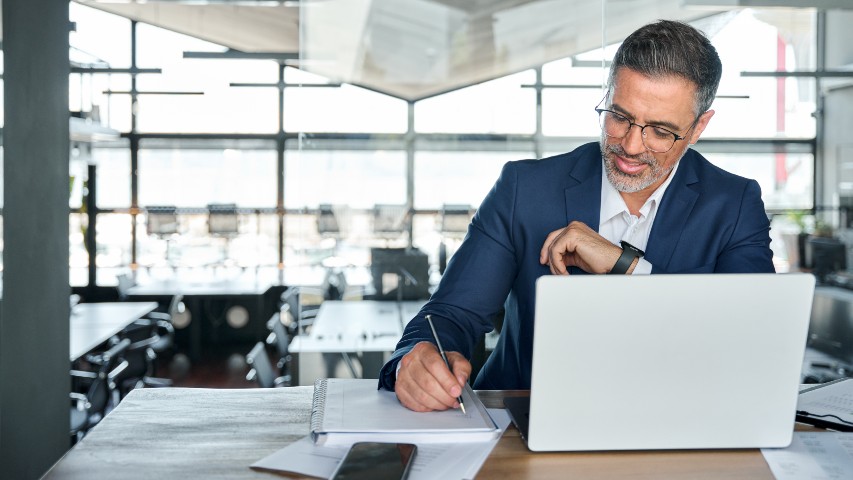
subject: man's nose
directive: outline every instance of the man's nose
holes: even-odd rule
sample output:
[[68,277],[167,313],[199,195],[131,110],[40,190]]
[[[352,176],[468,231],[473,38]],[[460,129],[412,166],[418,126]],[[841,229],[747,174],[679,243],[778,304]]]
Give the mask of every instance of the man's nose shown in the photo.
[[642,128],[637,125],[631,125],[625,137],[622,139],[621,144],[627,155],[637,155],[645,152],[646,148],[643,142],[642,133]]

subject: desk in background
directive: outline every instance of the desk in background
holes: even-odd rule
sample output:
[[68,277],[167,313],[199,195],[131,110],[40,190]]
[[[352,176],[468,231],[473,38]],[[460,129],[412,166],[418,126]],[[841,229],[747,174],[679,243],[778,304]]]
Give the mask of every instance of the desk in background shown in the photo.
[[[366,374],[364,378],[378,378],[378,372],[385,360],[385,354],[393,352],[402,334],[403,328],[418,312],[427,301],[405,301],[401,302],[368,300],[362,301],[326,301],[322,303],[308,335],[300,335],[293,338],[290,345],[290,352],[294,354],[314,353],[339,354],[345,361],[354,377],[358,376],[348,357],[350,353],[359,354],[363,372],[375,372],[376,375]],[[313,384],[313,379],[307,378],[304,383]],[[299,362],[297,357],[294,369],[298,369]]]
[[[187,348],[191,358],[197,360],[201,355],[203,344],[214,344],[234,341],[248,343],[263,339],[267,334],[266,321],[276,309],[277,295],[268,295],[269,290],[273,289],[273,284],[263,280],[224,279],[210,281],[156,280],[128,288],[127,297],[136,300],[153,300],[167,305],[173,295],[182,294],[184,303],[190,313],[190,323],[182,330],[180,323],[176,322],[176,343]],[[241,307],[237,324],[229,323],[227,317],[232,307]]]
[[[167,388],[134,390],[94,429],[65,455],[43,478],[50,479],[120,478],[125,479],[180,478],[276,479],[278,475],[250,470],[249,465],[308,434],[313,386],[269,389],[220,390]],[[740,450],[549,453],[532,453],[527,450],[514,427],[510,426],[479,472],[478,478],[544,479],[684,478],[705,479],[773,479],[772,475],[759,449]],[[504,396],[527,396],[528,392],[480,391],[479,395],[488,407],[502,407]]]
[[105,303],[88,303],[78,304],[72,307],[70,318],[70,360],[73,362],[94,349],[138,319],[157,308],[157,302],[107,302]]

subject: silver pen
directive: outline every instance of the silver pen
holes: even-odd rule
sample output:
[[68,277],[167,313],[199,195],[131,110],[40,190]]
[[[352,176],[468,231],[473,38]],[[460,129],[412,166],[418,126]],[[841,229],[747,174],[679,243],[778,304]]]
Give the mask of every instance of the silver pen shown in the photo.
[[[438,350],[446,365],[448,369],[452,374],[452,370],[443,348],[440,341],[431,318],[431,315],[427,314],[425,319],[427,320],[438,348]],[[466,413],[463,401],[461,394],[457,399],[463,414]]]

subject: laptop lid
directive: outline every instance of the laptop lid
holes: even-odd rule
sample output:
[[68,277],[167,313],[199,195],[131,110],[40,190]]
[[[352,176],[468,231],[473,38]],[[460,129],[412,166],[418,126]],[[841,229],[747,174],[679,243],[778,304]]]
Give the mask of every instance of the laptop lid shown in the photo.
[[[537,281],[534,344],[528,431],[525,438],[531,451],[548,451],[750,448],[787,446],[791,443],[800,377],[814,289],[814,276],[806,274],[705,274],[699,275],[603,276],[543,276]],[[511,413],[516,423],[524,423],[523,411]]]

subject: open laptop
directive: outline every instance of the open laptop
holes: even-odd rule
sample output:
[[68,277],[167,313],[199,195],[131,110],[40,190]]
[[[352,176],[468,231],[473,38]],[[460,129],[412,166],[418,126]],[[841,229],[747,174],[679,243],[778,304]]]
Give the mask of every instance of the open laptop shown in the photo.
[[614,276],[543,276],[537,281],[534,341],[530,398],[506,398],[506,406],[531,451],[558,451],[750,448],[786,447],[791,441],[801,372],[815,282],[812,274],[737,274]]

